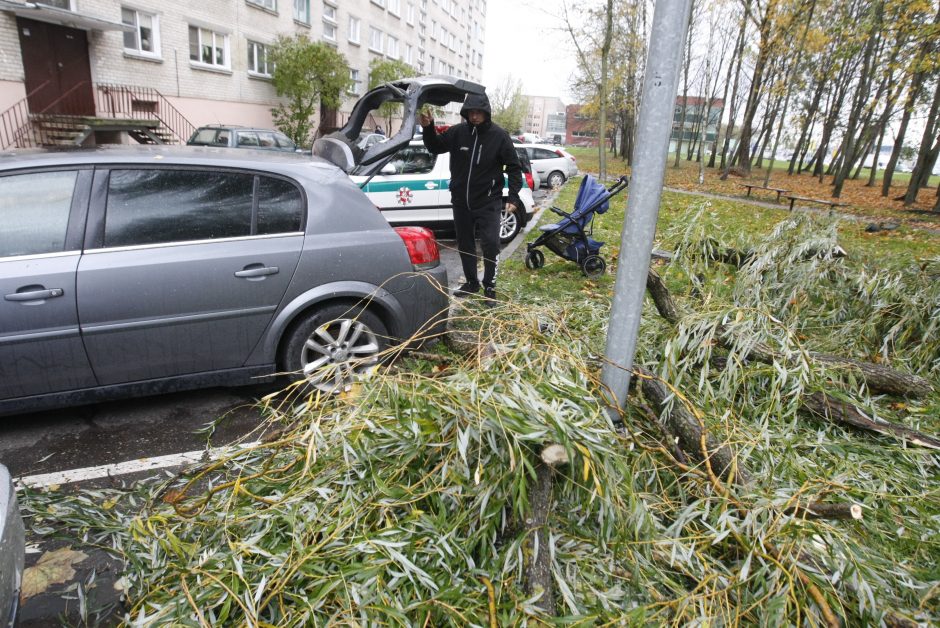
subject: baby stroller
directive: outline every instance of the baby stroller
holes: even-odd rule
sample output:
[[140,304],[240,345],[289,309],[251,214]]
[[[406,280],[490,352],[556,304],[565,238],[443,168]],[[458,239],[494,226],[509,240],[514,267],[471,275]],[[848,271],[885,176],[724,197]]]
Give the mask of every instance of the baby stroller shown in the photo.
[[550,207],[551,211],[563,217],[558,223],[545,225],[538,227],[543,232],[534,242],[527,244],[526,267],[534,270],[544,266],[544,255],[538,247],[544,246],[561,257],[577,263],[587,277],[592,278],[602,275],[606,269],[606,261],[598,254],[604,243],[591,239],[594,215],[608,211],[610,198],[627,188],[629,182],[628,177],[624,175],[610,188],[606,188],[592,176],[586,175],[582,181],[575,202],[573,212],[569,214],[556,207]]

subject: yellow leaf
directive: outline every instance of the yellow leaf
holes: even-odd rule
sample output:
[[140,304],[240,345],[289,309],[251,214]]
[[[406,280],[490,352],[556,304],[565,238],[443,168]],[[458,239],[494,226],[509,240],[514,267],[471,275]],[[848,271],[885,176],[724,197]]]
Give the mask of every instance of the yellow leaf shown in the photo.
[[24,570],[21,596],[24,600],[46,591],[53,585],[67,582],[76,574],[72,566],[88,558],[86,554],[67,547],[44,553],[35,565]]

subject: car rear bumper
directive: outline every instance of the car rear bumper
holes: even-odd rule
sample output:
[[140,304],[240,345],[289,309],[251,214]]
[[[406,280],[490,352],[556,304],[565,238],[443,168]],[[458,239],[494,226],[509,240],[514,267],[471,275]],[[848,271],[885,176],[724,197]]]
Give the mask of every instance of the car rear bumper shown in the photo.
[[446,327],[449,305],[447,269],[442,263],[437,267],[423,271],[417,276],[412,288],[414,297],[401,302],[408,307],[407,314],[411,323],[407,332],[408,336],[401,339],[411,348],[417,348],[429,341],[442,337]]
[[24,565],[25,545],[25,535],[24,528],[11,478],[6,468],[0,464],[0,627],[13,626],[17,613]]

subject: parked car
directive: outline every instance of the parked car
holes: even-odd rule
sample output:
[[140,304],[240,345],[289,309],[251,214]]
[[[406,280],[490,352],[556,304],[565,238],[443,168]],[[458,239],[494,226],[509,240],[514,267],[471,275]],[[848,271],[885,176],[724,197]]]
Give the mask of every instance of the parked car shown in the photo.
[[211,125],[198,128],[186,143],[191,146],[206,146],[268,150],[295,152],[299,150],[295,143],[283,133],[271,129],[255,128],[248,128],[236,126]]
[[24,526],[11,477],[6,467],[0,464],[0,626],[11,627],[15,625],[18,612],[19,600],[24,567],[25,545]]
[[[450,173],[448,153],[436,155],[427,150],[422,141],[412,141],[409,146],[397,152],[378,174],[370,177],[352,176],[353,181],[359,184],[389,222],[394,225],[421,225],[439,229],[453,227],[453,210],[449,191]],[[524,177],[525,183],[519,195],[524,205],[524,212],[503,212],[499,238],[505,243],[512,240],[525,225],[534,212],[532,189],[534,183],[530,174]],[[503,189],[504,195],[508,194],[508,182]]]
[[541,143],[542,139],[539,135],[534,133],[526,132],[518,135],[518,139],[523,143],[530,143],[534,144]]
[[561,148],[546,145],[528,144],[523,144],[531,162],[534,170],[538,174],[542,184],[552,188],[562,186],[567,179],[578,174],[578,169],[575,157]]
[[225,384],[244,384],[270,380],[278,372],[301,373],[313,388],[327,392],[348,389],[354,377],[375,367],[388,344],[410,337],[446,311],[446,276],[433,235],[425,229],[393,229],[364,194],[334,165],[302,155],[253,151],[219,151],[193,147],[141,146],[74,152],[11,153],[0,157],[0,316],[0,415],[120,397]]
[[524,173],[527,184],[533,193],[541,187],[541,181],[538,174],[533,167],[532,164],[524,147],[516,146],[515,149]]

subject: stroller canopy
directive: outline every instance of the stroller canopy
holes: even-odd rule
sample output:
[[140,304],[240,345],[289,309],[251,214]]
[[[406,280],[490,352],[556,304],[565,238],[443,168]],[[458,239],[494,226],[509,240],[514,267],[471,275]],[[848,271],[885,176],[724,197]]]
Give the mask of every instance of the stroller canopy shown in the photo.
[[[582,180],[574,203],[574,207],[570,218],[563,219],[556,225],[550,225],[549,227],[562,230],[566,233],[578,233],[578,227],[585,228],[592,218],[595,212],[604,214],[609,208],[609,201],[611,197],[604,185],[590,175],[586,175]],[[544,226],[542,230],[548,230]]]

